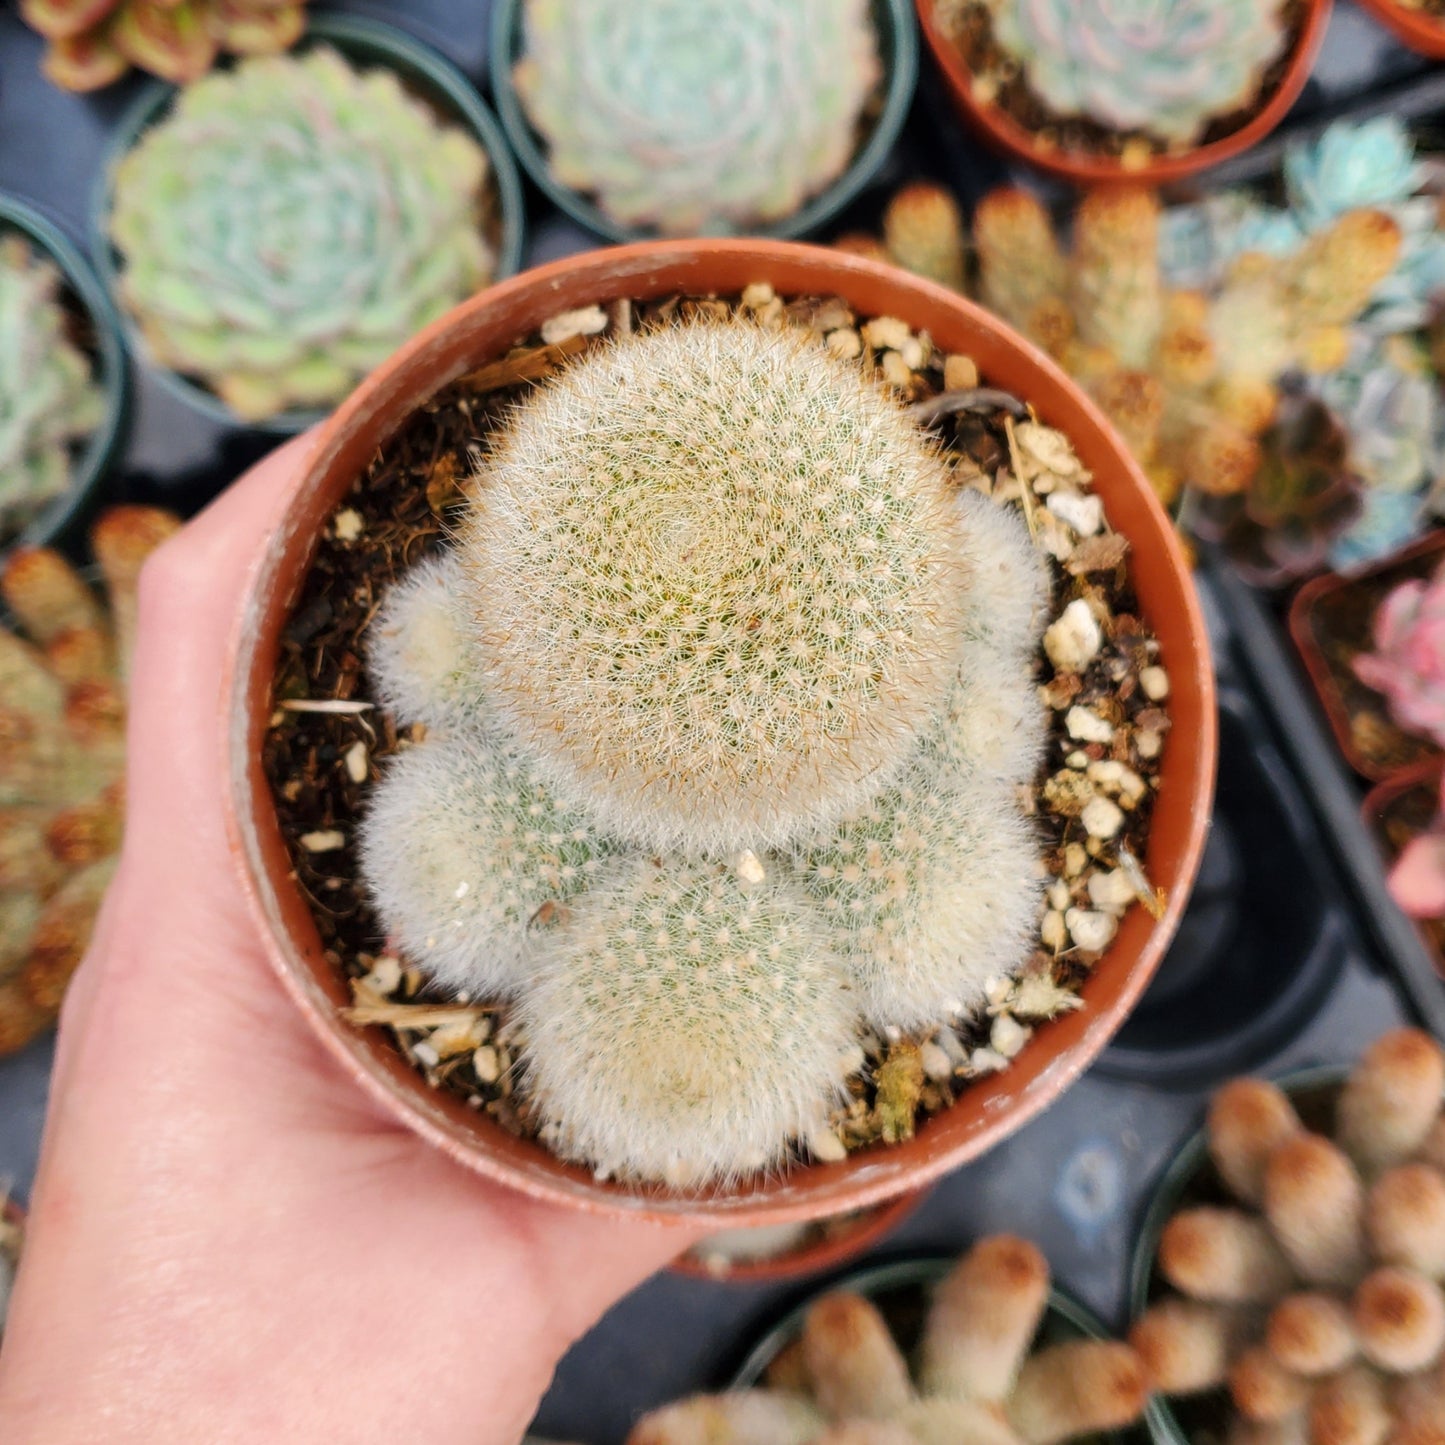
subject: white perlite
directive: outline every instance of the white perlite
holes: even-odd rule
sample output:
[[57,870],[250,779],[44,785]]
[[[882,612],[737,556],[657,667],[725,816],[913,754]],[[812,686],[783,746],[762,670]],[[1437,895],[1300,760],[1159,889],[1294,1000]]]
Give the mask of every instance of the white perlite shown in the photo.
[[1102,632],[1087,602],[1081,598],[1071,602],[1060,616],[1044,633],[1044,646],[1046,654],[1057,669],[1066,672],[1082,672],[1098,653],[1103,641]]

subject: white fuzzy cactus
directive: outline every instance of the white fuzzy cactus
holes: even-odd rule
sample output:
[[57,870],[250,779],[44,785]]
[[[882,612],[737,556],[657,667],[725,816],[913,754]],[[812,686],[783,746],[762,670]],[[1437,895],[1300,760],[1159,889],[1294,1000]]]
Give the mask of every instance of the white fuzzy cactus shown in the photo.
[[450,730],[477,714],[477,687],[470,667],[469,644],[460,605],[465,586],[456,554],[443,552],[416,565],[390,589],[368,632],[368,663],[374,691],[379,702],[402,724],[423,723],[430,728]]
[[1014,972],[1027,956],[1038,907],[1038,849],[1017,792],[1035,770],[1046,729],[1033,675],[1045,594],[1044,569],[1020,521],[992,499],[959,490],[937,448],[889,393],[802,331],[696,321],[597,343],[519,406],[495,441],[447,552],[408,573],[383,601],[368,643],[372,690],[401,723],[424,723],[428,733],[385,769],[361,832],[362,871],[389,939],[444,991],[512,999],[527,1064],[523,1088],[552,1148],[609,1175],[689,1186],[734,1181],[805,1146],[845,1089],[859,1027],[927,1027],[979,1002],[985,978]]
[[459,529],[491,701],[511,733],[536,752],[543,775],[562,792],[586,797],[606,828],[648,846],[702,851],[779,845],[826,825],[886,782],[942,699],[963,639],[969,584],[992,585],[982,572],[965,580],[959,557],[964,520],[952,503],[947,468],[918,426],[854,364],[833,358],[799,332],[699,323],[634,335],[594,349],[518,410]]
[[400,755],[389,764],[361,832],[361,865],[374,902],[394,943],[440,987],[473,996],[510,993],[516,986],[538,911],[567,900],[590,885],[612,848],[582,815],[561,804],[539,780],[527,759],[497,736],[480,733],[431,740]]
[[921,757],[903,778],[846,816],[832,837],[799,850],[796,862],[805,886],[824,908],[865,1018],[876,1027],[920,1028],[975,1006],[982,998],[986,979],[1015,971],[1025,955],[1037,919],[1040,890],[1039,845],[1009,788],[994,779],[944,787],[931,760]]
[[557,1125],[559,1150],[609,1173],[641,1174],[681,1186],[726,1180],[782,1162],[788,1143],[809,1132],[841,1094],[847,1053],[856,1035],[856,1011],[842,987],[843,969],[831,948],[826,921],[781,869],[751,883],[728,865],[628,859],[619,863],[608,885],[578,900],[568,925],[547,935],[518,1010],[527,1042],[528,1088],[545,1117]]

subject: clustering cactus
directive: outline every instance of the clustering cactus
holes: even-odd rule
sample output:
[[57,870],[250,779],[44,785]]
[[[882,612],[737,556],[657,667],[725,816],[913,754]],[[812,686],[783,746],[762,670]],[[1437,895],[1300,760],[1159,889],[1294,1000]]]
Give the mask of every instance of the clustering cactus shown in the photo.
[[103,88],[124,75],[132,65],[177,84],[191,83],[207,73],[222,52],[250,55],[284,51],[299,39],[305,27],[305,0],[21,0],[21,16],[50,42],[44,61],[45,73],[58,85],[73,92]]
[[70,338],[61,296],[62,276],[53,263],[36,255],[23,236],[0,233],[0,543],[23,527],[42,507],[65,491],[73,475],[73,448],[100,425],[106,403],[88,360]]
[[1168,289],[1158,260],[1159,204],[1151,192],[1119,187],[1087,195],[1075,213],[1073,251],[1065,254],[1042,205],[1026,192],[1002,189],[984,198],[975,222],[983,300],[1057,357],[1099,400],[1167,500],[1186,482],[1211,495],[1234,495],[1246,491],[1260,472],[1262,437],[1280,410],[1280,379],[1294,369],[1321,375],[1341,365],[1350,351],[1349,325],[1369,307],[1373,294],[1399,261],[1402,232],[1394,218],[1381,210],[1355,209],[1338,216],[1286,256],[1249,251],[1234,260],[1218,285],[1208,293]]
[[31,640],[0,628],[0,1055],[19,1048],[55,1018],[69,976],[80,960],[119,846],[124,760],[123,687],[133,630],[135,586],[142,561],[178,524],[169,514],[141,507],[121,507],[104,514],[93,532],[93,548],[106,580],[111,617],[64,559],[46,548],[16,549],[0,575],[0,594]]
[[627,1445],[692,1445],[703,1440],[727,1445],[763,1442],[775,1445],[952,1445],[1055,1445],[1073,1437],[1123,1428],[1141,1418],[1148,1385],[1135,1351],[1118,1342],[1084,1338],[1033,1347],[1049,1302],[1048,1264],[1032,1243],[1004,1234],[979,1241],[935,1287],[919,1351],[916,1380],[878,1307],[860,1294],[839,1291],[823,1296],[807,1311],[800,1337],[772,1364],[768,1386],[688,1399],[653,1411],[634,1426]]
[[383,775],[363,829],[362,871],[383,923],[406,957],[453,994],[511,998],[524,1050],[527,1093],[551,1148],[612,1175],[695,1186],[775,1166],[823,1125],[857,1064],[857,1030],[932,1024],[983,1001],[982,979],[1014,973],[1028,957],[1038,905],[1038,852],[1015,790],[1036,768],[1046,723],[1031,681],[1043,610],[1042,569],[1022,524],[982,495],[961,496],[938,449],[884,389],[807,332],[736,319],[653,327],[600,339],[518,407],[487,453],[446,552],[398,582],[373,623],[372,688],[398,715],[427,729]]
[[480,228],[488,161],[479,144],[455,127],[445,126],[387,70],[357,71],[330,48],[318,47],[301,57],[252,58],[229,72],[210,75],[181,93],[168,114],[144,134],[116,168],[108,232],[120,258],[119,296],[155,362],[203,381],[244,419],[262,419],[296,407],[329,407],[406,339],[489,280],[494,261]]
[[1445,746],[1445,574],[1438,573],[1431,579],[1402,582],[1388,595],[1378,609],[1373,624],[1375,651],[1355,658],[1354,669],[1361,681],[1386,696],[1392,716],[1401,726]]
[[1157,1268],[1177,1293],[1156,1300],[1130,1335],[1160,1393],[1183,1396],[1226,1387],[1238,1417],[1232,1438],[1292,1440],[1331,1445],[1344,1441],[1437,1440],[1445,1426],[1445,1292],[1445,1118],[1441,1111],[1445,1056],[1428,1034],[1406,1028],[1386,1035],[1369,1048],[1339,1093],[1330,1134],[1309,1132],[1286,1094],[1262,1080],[1236,1079],[1215,1094],[1208,1118],[1208,1148],[1223,1185],[1237,1203],[1188,1205],[1171,1217],[1160,1238]]
[[1235,113],[1255,103],[1267,72],[1286,44],[1282,0],[1164,0],[1142,5],[1133,0],[992,0],[994,34],[999,44],[1020,64],[1030,88],[1061,117],[1082,116],[1119,132],[1144,132],[1178,148],[1196,143],[1211,121]]
[[677,234],[739,230],[787,217],[844,171],[857,147],[859,115],[882,73],[866,0],[638,0],[621,9],[607,0],[526,0],[524,55],[515,68],[515,86],[532,123],[547,142],[551,174],[564,186],[594,195],[600,208],[619,223]]

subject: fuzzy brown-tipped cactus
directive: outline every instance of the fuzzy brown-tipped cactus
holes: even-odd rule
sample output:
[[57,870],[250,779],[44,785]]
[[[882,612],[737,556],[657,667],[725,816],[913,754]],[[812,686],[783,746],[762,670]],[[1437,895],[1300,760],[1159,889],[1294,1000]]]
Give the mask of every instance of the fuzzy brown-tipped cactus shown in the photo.
[[0,1055],[20,1048],[57,1016],[66,984],[84,951],[120,843],[124,761],[124,667],[133,635],[135,582],[144,557],[180,524],[168,514],[150,508],[121,507],[104,514],[96,525],[92,543],[105,580],[111,615],[64,559],[46,548],[21,549],[12,554],[0,576],[0,595],[24,634],[0,628],[0,938]]
[[888,203],[883,218],[884,245],[890,259],[903,268],[957,290],[963,290],[965,278],[966,236],[962,215],[952,194],[942,187],[924,182],[915,182],[899,190]]
[[1245,252],[1211,293],[1166,290],[1158,262],[1159,202],[1149,191],[1120,186],[1088,195],[1077,208],[1072,251],[1065,255],[1044,207],[1024,191],[1005,189],[983,198],[974,223],[983,300],[1061,361],[1113,419],[1162,495],[1170,500],[1185,483],[1213,496],[1247,492],[1261,472],[1262,438],[1278,417],[1280,378],[1293,371],[1319,372],[1340,364],[1347,346],[1346,329],[1399,259],[1400,226],[1383,211],[1359,210],[1344,214],[1287,257]]
[[1175,1396],[1226,1388],[1238,1418],[1232,1438],[1247,1439],[1253,1430],[1314,1445],[1339,1445],[1340,1441],[1437,1439],[1445,1423],[1445,1155],[1438,1146],[1445,1137],[1445,1052],[1423,1032],[1404,1028],[1380,1038],[1365,1054],[1339,1092],[1331,1135],[1307,1131],[1288,1097],[1274,1086],[1251,1078],[1233,1081],[1215,1094],[1206,1134],[1215,1169],[1237,1204],[1186,1207],[1174,1215],[1160,1237],[1157,1269],[1179,1294],[1155,1301],[1130,1334],[1158,1391]]
[[247,55],[282,52],[297,41],[305,28],[305,0],[21,0],[21,12],[26,21],[50,42],[44,61],[44,70],[52,81],[66,90],[89,91],[111,84],[134,66],[177,84],[186,84],[202,77],[223,53]]
[[691,1445],[697,1441],[737,1442],[762,1441],[807,1445],[1052,1445],[1080,1435],[1123,1428],[1141,1417],[1147,1388],[1140,1359],[1127,1345],[1085,1338],[1033,1348],[1049,1299],[1048,1265],[1034,1245],[1006,1234],[979,1241],[935,1288],[921,1344],[916,1380],[877,1306],[857,1293],[841,1292],[821,1297],[806,1314],[800,1338],[775,1360],[767,1387],[689,1399],[653,1412],[635,1426],[627,1445]]

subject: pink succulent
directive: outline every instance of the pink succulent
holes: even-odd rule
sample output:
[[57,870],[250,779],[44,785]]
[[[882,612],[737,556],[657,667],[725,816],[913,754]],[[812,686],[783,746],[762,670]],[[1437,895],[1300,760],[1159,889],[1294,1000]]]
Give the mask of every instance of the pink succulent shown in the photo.
[[1390,870],[1388,884],[1391,895],[1402,910],[1411,917],[1423,919],[1445,918],[1445,775],[1442,775],[1442,793],[1439,812],[1430,829],[1407,844]]
[[1400,726],[1445,746],[1445,568],[1429,581],[1414,580],[1400,584],[1386,598],[1376,613],[1374,624],[1375,652],[1355,658],[1354,673],[1369,687],[1385,695],[1393,717]]

